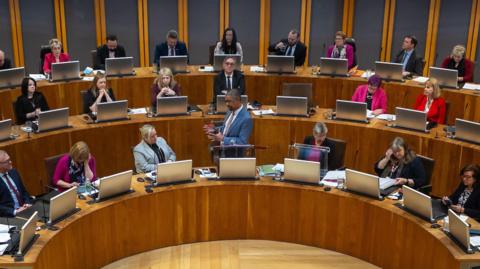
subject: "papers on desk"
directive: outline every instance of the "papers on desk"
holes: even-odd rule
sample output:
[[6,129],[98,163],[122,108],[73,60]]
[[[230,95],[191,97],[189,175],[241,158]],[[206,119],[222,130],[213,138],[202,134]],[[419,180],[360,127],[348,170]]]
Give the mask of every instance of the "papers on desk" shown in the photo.
[[480,236],[470,236],[470,244],[476,247],[480,246]]
[[284,164],[277,163],[273,168],[275,171],[279,171],[283,173],[284,173]]
[[95,77],[91,76],[85,76],[81,79],[84,81],[93,81]]
[[35,80],[36,81],[46,80],[46,76],[42,74],[29,74],[29,77]]
[[251,72],[265,72],[265,68],[260,66],[251,66],[250,69]]
[[10,240],[10,233],[6,232],[2,232],[1,234],[0,232],[0,243],[8,243],[6,242]]
[[8,244],[0,244],[0,255],[3,255],[5,251],[8,246]]
[[8,233],[8,232],[13,225],[0,224],[0,233]]
[[363,72],[361,76],[363,78],[367,78],[367,79],[371,77],[369,76],[372,76],[376,73],[374,72]]
[[419,77],[415,77],[417,78],[412,79],[412,81],[420,83],[424,83],[430,78],[426,77],[420,76]]
[[389,188],[395,185],[397,180],[390,178],[386,177],[388,178],[380,178],[380,183],[379,181],[380,187],[380,189],[384,190]]
[[331,171],[328,171],[327,173],[321,181],[325,186],[334,187],[335,189],[338,185],[338,179],[345,179],[346,175],[344,170],[335,170]]
[[146,114],[147,112],[145,108],[132,108],[131,110],[130,108],[129,114]]
[[376,117],[377,119],[394,121],[396,120],[396,115],[390,114],[381,114]]
[[203,68],[199,68],[199,70],[198,68],[199,72],[212,72],[214,71],[214,67],[212,66],[203,66]]
[[377,117],[373,114],[373,111],[367,109],[367,118],[370,119]]
[[272,165],[260,165],[262,166],[258,166],[258,171],[260,176],[275,176],[276,172],[277,171],[273,168],[276,166]]
[[267,109],[269,110],[253,110],[252,113],[257,116],[264,115],[273,115],[274,113],[275,112],[271,109]]
[[463,89],[472,90],[480,90],[480,85],[478,84],[469,83],[465,83],[463,87]]

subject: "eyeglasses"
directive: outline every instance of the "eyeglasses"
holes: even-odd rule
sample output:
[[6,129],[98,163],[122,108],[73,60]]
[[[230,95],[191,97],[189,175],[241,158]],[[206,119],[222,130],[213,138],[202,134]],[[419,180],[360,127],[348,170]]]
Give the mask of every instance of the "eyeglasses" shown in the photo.
[[236,63],[230,62],[225,62],[225,65],[231,66],[235,64]]

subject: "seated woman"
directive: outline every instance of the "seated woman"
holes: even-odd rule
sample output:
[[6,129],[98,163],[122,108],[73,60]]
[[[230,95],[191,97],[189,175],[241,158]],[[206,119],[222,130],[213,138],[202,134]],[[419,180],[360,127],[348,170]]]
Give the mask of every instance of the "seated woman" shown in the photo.
[[453,49],[450,56],[444,59],[441,65],[442,68],[453,69],[458,71],[458,82],[473,82],[473,78],[474,64],[469,60],[465,58],[465,47],[460,45],[456,45]]
[[314,146],[328,147],[331,150],[328,154],[328,167],[324,166],[325,161],[322,151],[318,150],[308,149],[299,149],[298,158],[304,160],[320,162],[322,167],[329,170],[334,170],[340,167],[334,167],[334,158],[335,144],[327,137],[328,129],[325,123],[319,122],[314,125],[313,131],[313,136],[309,136],[305,137],[303,144]]
[[446,196],[442,198],[442,202],[446,205],[450,206],[451,209],[460,214],[465,214],[469,216],[478,220],[480,219],[480,167],[477,165],[471,164],[466,166],[462,169],[460,173],[461,181],[459,185],[455,191],[450,196]]
[[368,85],[362,85],[358,86],[354,93],[352,97],[352,101],[359,102],[367,102],[367,109],[373,111],[371,112],[375,115],[386,113],[387,107],[387,97],[385,91],[381,86],[382,80],[378,75],[372,75],[368,80]]
[[96,113],[97,111],[97,103],[110,102],[115,101],[115,97],[111,88],[107,88],[107,83],[106,76],[98,72],[96,76],[95,76],[90,89],[86,93],[84,104],[83,112],[86,114],[93,112]]
[[61,157],[58,161],[54,172],[53,181],[54,185],[58,187],[61,192],[75,186],[80,186],[88,181],[92,182],[97,179],[96,172],[96,165],[94,156],[90,154],[89,148],[85,142],[79,141],[72,146],[69,153]]
[[161,68],[157,77],[154,81],[152,88],[152,93],[151,100],[153,108],[156,108],[157,102],[157,98],[175,96],[179,96],[181,93],[181,86],[174,79],[171,69],[167,68]]
[[431,78],[425,82],[425,86],[424,93],[419,95],[416,100],[415,104],[414,109],[427,112],[427,121],[430,123],[445,124],[446,108],[445,100],[441,96],[441,91],[438,83],[436,79]]
[[407,185],[410,187],[417,189],[426,184],[426,174],[421,159],[412,151],[401,137],[396,137],[391,144],[384,157],[375,163],[374,169],[378,176],[384,178],[388,177],[396,180],[396,185]]
[[239,54],[241,57],[241,62],[243,59],[243,53],[241,45],[237,40],[237,38],[236,31],[232,28],[226,28],[224,31],[222,41],[218,42],[214,51],[214,54]]
[[17,120],[17,124],[23,124],[27,121],[31,121],[36,120],[40,112],[49,110],[49,107],[47,103],[46,99],[42,93],[37,91],[37,85],[35,80],[31,78],[27,77],[22,80],[21,91],[22,94],[17,98],[15,105],[15,112]]
[[353,47],[345,43],[346,35],[343,31],[338,31],[335,35],[335,44],[329,47],[327,53],[326,57],[334,58],[347,59],[348,61],[348,68],[349,70],[353,68],[354,60],[354,52]]
[[146,124],[140,128],[141,138],[142,136],[142,141],[134,147],[133,152],[135,162],[136,172],[139,173],[145,173],[150,172],[156,170],[157,163],[163,163],[169,161],[176,161],[176,155],[167,143],[162,137],[157,137],[157,133],[155,129],[152,125]]
[[43,70],[45,74],[50,74],[51,70],[52,63],[57,63],[70,61],[68,54],[61,52],[62,48],[62,43],[57,39],[51,39],[49,42],[50,47],[52,52],[45,55],[44,58]]

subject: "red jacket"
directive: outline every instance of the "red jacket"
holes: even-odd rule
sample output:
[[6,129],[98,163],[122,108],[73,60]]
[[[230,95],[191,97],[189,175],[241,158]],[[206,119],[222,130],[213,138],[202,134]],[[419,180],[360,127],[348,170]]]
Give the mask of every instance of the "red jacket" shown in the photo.
[[[53,62],[54,63],[55,62],[55,58],[53,54],[51,53],[47,53],[44,58],[44,61],[43,70],[45,74],[51,72],[51,67]],[[59,61],[62,62],[66,62],[70,60],[69,56],[65,53],[61,53],[59,57]]]
[[[427,121],[430,122],[435,122],[439,124],[445,124],[446,108],[445,100],[441,97],[437,97],[439,98],[434,99],[427,114]],[[414,109],[422,111],[424,111],[427,100],[427,96],[423,94],[422,94],[418,96],[415,104]]]

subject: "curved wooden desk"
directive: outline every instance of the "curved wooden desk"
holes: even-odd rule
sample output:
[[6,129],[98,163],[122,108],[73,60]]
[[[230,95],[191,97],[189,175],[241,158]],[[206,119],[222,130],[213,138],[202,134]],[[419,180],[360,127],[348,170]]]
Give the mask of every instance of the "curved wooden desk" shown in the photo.
[[[315,104],[320,107],[333,108],[337,99],[343,99],[350,100],[357,86],[366,83],[366,80],[358,77],[346,78],[334,78],[312,75],[311,68],[298,68],[295,75],[280,75],[249,72],[249,66],[244,66],[247,93],[250,100],[255,100],[267,105],[275,105],[277,95],[281,95],[281,85],[285,82],[307,82],[313,84],[313,96]],[[151,88],[155,75],[150,68],[136,68],[136,75],[122,78],[109,78],[109,84],[113,89],[117,99],[128,99],[130,107],[144,107],[150,105]],[[71,115],[82,114],[82,101],[79,92],[90,87],[91,82],[81,81],[76,81],[64,83],[50,83],[43,81],[38,84],[40,90],[46,97],[51,108],[70,107]],[[190,104],[206,104],[212,101],[213,78],[216,74],[210,73],[203,73],[198,71],[198,66],[190,66],[190,73],[177,75],[176,79],[182,86],[182,94],[188,96]],[[480,122],[480,112],[474,108],[480,104],[479,91],[463,90],[444,90],[442,94],[450,104],[450,110],[448,114],[448,120],[451,125],[457,117]],[[415,102],[417,96],[423,92],[423,86],[411,81],[404,83],[384,83],[384,87],[387,93],[388,101],[388,112],[393,114],[395,106],[412,107]],[[13,111],[12,104],[20,94],[20,89],[0,91],[0,118],[13,118]]]
[[380,201],[336,190],[326,192],[320,187],[302,186],[263,179],[255,182],[223,182],[201,181],[191,184],[157,188],[151,195],[145,192],[142,184],[132,180],[136,192],[93,205],[87,205],[85,201],[78,201],[80,212],[58,224],[60,231],[40,231],[40,237],[27,254],[24,262],[14,264],[10,257],[0,257],[0,267],[23,266],[37,268],[97,268],[127,256],[163,247],[195,242],[234,239],[260,239],[290,242],[319,247],[351,255],[384,268],[420,268],[451,269],[480,261],[480,254],[467,255],[439,229],[430,228],[430,224],[399,209],[390,200]]

